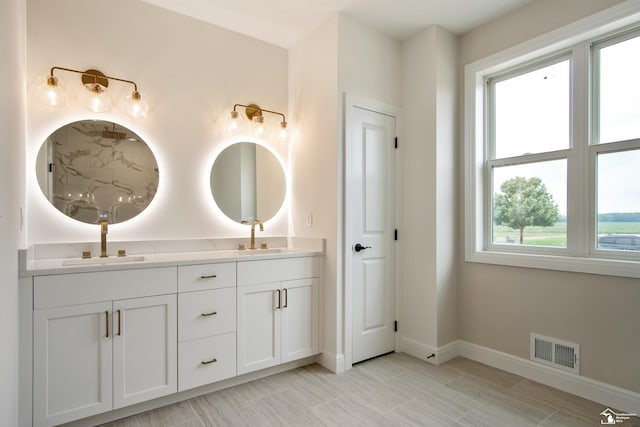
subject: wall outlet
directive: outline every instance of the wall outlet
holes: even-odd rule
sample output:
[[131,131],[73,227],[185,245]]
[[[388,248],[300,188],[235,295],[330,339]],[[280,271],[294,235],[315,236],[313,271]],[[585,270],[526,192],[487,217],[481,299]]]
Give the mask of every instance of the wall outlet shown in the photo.
[[311,212],[307,214],[306,219],[306,224],[307,228],[312,228],[313,224],[313,215]]

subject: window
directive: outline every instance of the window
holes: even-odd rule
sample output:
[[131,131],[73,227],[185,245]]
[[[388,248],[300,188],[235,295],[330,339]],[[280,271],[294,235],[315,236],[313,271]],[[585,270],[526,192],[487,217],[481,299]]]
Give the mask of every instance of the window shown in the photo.
[[593,26],[587,30],[584,22],[563,28],[523,47],[516,47],[468,65],[465,70],[466,144],[466,257],[467,261],[640,277],[640,101],[640,7],[636,4],[615,7],[589,18]]
[[[593,110],[594,136],[591,142],[591,149],[595,158],[596,232],[598,239],[596,245],[597,250],[640,251],[640,223],[640,101],[640,31],[632,31],[592,45],[593,79],[592,83],[594,96]],[[615,238],[615,244],[605,244],[601,241],[607,236]]]
[[487,79],[489,145],[489,153],[485,170],[487,182],[493,182],[489,216],[493,218],[490,246],[504,244],[557,247],[566,247],[567,187],[567,159],[571,143],[570,138],[570,76],[570,58],[563,55],[561,58],[542,62]]

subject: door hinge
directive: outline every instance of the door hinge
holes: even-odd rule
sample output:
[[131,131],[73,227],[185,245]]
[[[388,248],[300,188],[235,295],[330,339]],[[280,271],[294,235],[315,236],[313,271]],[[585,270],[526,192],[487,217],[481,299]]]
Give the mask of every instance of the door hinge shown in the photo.
[[398,322],[396,319],[394,322],[394,332],[397,332],[398,330]]
[[395,149],[399,148],[398,147],[398,137],[395,137]]
[[394,231],[394,240],[397,241],[398,239],[398,231],[396,228]]

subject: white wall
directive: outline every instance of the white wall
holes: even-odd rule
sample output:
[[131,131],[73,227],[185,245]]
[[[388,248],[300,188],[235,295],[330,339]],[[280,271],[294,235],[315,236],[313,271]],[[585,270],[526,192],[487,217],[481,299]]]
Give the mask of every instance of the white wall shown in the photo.
[[400,43],[376,31],[345,15],[338,14],[338,62],[340,106],[340,129],[343,129],[344,114],[342,114],[344,103],[342,96],[347,93],[356,95],[393,106],[400,107],[402,103],[401,68]]
[[[338,172],[339,186],[338,193],[340,221],[337,232],[340,237],[339,254],[341,261],[342,294],[344,298],[342,310],[345,323],[343,345],[348,361],[352,361],[349,354],[352,343],[352,318],[351,314],[354,302],[349,296],[352,295],[352,280],[350,263],[354,259],[351,247],[355,242],[344,240],[354,231],[347,228],[354,224],[346,215],[348,202],[345,198],[346,180],[345,171],[347,167],[345,162],[347,146],[347,131],[345,98],[347,94],[377,104],[382,105],[391,110],[400,110],[402,97],[401,84],[400,43],[374,30],[347,16],[338,14],[338,128],[339,132],[338,147]],[[395,313],[395,319],[399,319],[400,313]],[[401,306],[396,300],[396,310]],[[401,287],[401,283],[396,283],[397,288]],[[395,218],[397,226],[400,218]],[[396,132],[399,127],[396,122]]]
[[0,40],[0,66],[3,71],[3,81],[0,87],[0,128],[2,132],[0,139],[0,215],[0,344],[0,424],[7,427],[18,426],[18,306],[17,251],[21,241],[19,211],[20,207],[24,206],[24,154],[23,149],[25,117],[25,31],[26,2],[22,0],[8,0],[0,2],[0,26],[2,33]]
[[[640,372],[638,368],[640,311],[640,280],[584,274],[466,263],[461,254],[459,292],[459,337],[466,341],[524,358],[529,359],[529,335],[533,332],[581,344],[581,375],[640,393]],[[619,2],[612,0],[538,0],[487,24],[463,36],[460,43],[459,72],[461,87],[463,67],[468,63],[584,17]],[[462,177],[464,160],[461,148],[458,165]],[[464,219],[460,213],[458,225],[464,230]],[[463,194],[463,181],[459,180],[459,193]],[[461,233],[458,242],[463,249],[464,241]],[[459,137],[459,147],[463,147],[463,140]],[[463,198],[458,201],[463,207]]]
[[[290,145],[291,173],[294,178],[291,182],[292,203],[291,208],[292,234],[301,237],[326,238],[326,256],[323,289],[323,325],[324,335],[322,349],[325,353],[327,366],[335,369],[342,359],[342,296],[339,261],[338,257],[339,245],[338,225],[340,220],[338,206],[339,183],[338,144],[338,112],[337,17],[334,17],[306,37],[289,51],[289,90],[292,119],[296,124],[296,135]],[[307,226],[307,215],[312,215],[312,226]]]
[[[124,0],[109,1],[108,7],[99,0],[73,1],[28,0],[27,21],[27,81],[28,87],[27,126],[27,151],[28,243],[47,242],[91,241],[98,239],[98,226],[78,223],[63,216],[48,204],[37,186],[34,167],[37,151],[47,136],[61,124],[82,118],[98,118],[120,122],[143,137],[157,157],[160,171],[159,189],[156,198],[142,214],[130,221],[109,227],[110,240],[178,239],[241,236],[249,235],[248,227],[231,222],[219,211],[210,194],[209,178],[214,156],[232,141],[223,132],[223,122],[235,103],[256,103],[265,108],[287,113],[288,54],[285,49],[141,2]],[[107,74],[136,81],[142,94],[150,99],[151,109],[148,118],[140,120],[131,119],[118,109],[102,114],[91,113],[79,104],[78,94],[84,91],[76,74],[55,72],[66,85],[69,97],[64,108],[54,110],[35,101],[38,76],[45,76],[53,65],[78,69],[96,68]],[[288,231],[288,208],[266,224],[264,235],[286,235]],[[111,81],[109,90],[114,98],[128,94],[132,86]],[[268,144],[287,166],[287,144],[275,142]],[[273,125],[277,127],[278,117],[273,115]]]
[[457,126],[457,95],[458,91],[456,75],[457,67],[457,53],[458,37],[438,27],[436,35],[436,108],[437,114],[435,187],[436,185],[436,239],[435,244],[437,248],[436,261],[437,309],[437,345],[442,346],[457,339],[457,243],[457,192],[456,146]]
[[[400,58],[399,43],[338,13],[290,50],[290,104],[294,118],[298,124],[299,137],[291,145],[292,195],[292,217],[293,231],[296,236],[322,237],[327,239],[324,291],[324,350],[328,368],[334,366],[340,369],[345,345],[344,326],[345,311],[352,308],[344,306],[344,287],[349,285],[342,275],[343,266],[344,176],[344,93],[349,93],[392,105],[400,105]],[[313,225],[309,228],[306,223],[308,214],[313,215]]]
[[403,213],[399,239],[402,250],[402,321],[400,331],[403,342],[435,349],[457,338],[456,322],[455,239],[455,200],[453,193],[456,171],[453,166],[455,162],[456,84],[455,75],[457,38],[440,27],[433,26],[404,42],[402,46],[404,120],[403,137],[400,143],[403,179]]

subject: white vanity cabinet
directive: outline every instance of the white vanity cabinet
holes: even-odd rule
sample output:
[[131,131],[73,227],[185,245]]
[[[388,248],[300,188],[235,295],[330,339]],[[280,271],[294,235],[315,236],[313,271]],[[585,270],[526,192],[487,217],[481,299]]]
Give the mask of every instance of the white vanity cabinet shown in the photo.
[[38,276],[34,277],[33,348],[33,425],[38,426],[52,426],[177,392],[177,327],[176,268],[164,268]]
[[178,329],[178,390],[181,391],[236,376],[236,263],[226,263],[183,266],[178,266],[178,306],[179,316]]
[[[48,427],[78,421],[79,425],[95,425],[112,419],[108,412],[118,409],[118,416],[135,413],[148,406],[144,402],[162,397],[164,403],[177,402],[198,392],[191,389],[211,390],[218,386],[213,384],[246,373],[319,354],[319,286],[324,257],[320,256],[249,257],[245,256],[220,260],[198,258],[156,262],[153,266],[138,265],[79,267],[74,270],[54,268],[34,269],[21,276],[21,402],[21,425]],[[242,382],[261,374],[234,380]]]
[[242,374],[277,365],[282,363],[317,354],[319,337],[318,326],[318,288],[320,267],[318,258],[313,257],[238,262],[237,315],[237,373]]

